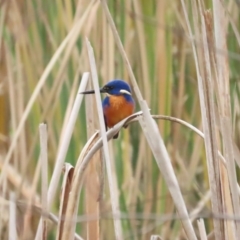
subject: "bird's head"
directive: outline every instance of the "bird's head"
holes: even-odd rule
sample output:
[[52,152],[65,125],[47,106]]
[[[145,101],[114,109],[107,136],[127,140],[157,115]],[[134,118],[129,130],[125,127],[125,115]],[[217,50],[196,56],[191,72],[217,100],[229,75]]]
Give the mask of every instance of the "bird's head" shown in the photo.
[[102,88],[100,90],[101,93],[105,93],[109,95],[131,95],[131,89],[129,85],[125,82],[121,80],[113,80],[109,82]]
[[[101,94],[102,93],[105,93],[109,95],[117,95],[115,96],[124,95],[131,95],[131,89],[129,85],[125,81],[121,80],[113,80],[109,82],[104,86],[100,89]],[[93,90],[88,91],[82,92],[82,94],[92,94],[96,92]]]

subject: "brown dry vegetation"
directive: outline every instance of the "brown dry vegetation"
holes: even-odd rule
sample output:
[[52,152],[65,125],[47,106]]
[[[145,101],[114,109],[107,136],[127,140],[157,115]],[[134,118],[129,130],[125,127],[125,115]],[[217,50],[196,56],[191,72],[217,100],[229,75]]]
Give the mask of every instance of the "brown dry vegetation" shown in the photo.
[[[240,161],[239,80],[240,14],[239,1],[201,0],[152,0],[148,1],[128,0],[91,1],[83,0],[42,1],[38,0],[2,0],[0,4],[0,198],[0,239],[72,239],[75,233],[75,239],[197,239],[238,240],[240,235],[239,171]],[[131,84],[139,113],[131,118],[128,129],[122,129],[119,140],[112,140],[113,134],[127,122],[121,122],[106,134],[103,128],[99,95],[84,97],[77,92],[86,88],[96,88],[115,78],[124,79]]]

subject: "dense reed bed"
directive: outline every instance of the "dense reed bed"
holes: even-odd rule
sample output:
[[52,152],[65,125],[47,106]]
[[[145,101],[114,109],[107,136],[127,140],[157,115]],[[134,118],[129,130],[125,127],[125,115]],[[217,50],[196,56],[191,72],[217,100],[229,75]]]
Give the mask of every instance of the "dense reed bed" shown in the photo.
[[[179,1],[155,0],[145,1],[129,0],[89,1],[85,0],[19,1],[0,1],[0,197],[0,239],[132,239],[198,239],[237,240],[240,235],[239,173],[240,159],[239,117],[240,113],[239,99],[240,91],[239,78],[240,45],[239,6],[237,1],[203,0]],[[91,88],[97,89],[111,79],[123,79],[130,83],[137,106],[136,114],[118,124],[106,133],[103,124],[100,94],[85,96],[78,93]],[[111,139],[119,129],[121,133],[118,140]]]

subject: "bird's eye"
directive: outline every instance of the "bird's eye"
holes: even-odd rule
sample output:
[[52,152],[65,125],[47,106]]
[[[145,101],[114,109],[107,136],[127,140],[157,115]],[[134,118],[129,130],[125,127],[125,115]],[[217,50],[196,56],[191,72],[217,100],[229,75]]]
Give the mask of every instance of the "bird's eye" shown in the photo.
[[106,86],[105,85],[104,90],[108,91],[113,89],[115,87],[111,86]]

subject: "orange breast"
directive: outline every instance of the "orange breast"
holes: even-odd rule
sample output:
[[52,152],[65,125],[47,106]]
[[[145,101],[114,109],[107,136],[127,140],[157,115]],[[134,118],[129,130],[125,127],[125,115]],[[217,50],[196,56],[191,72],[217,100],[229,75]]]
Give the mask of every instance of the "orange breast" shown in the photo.
[[108,127],[112,127],[119,122],[132,114],[134,110],[134,106],[133,102],[129,102],[123,97],[125,96],[110,96],[109,99],[109,106],[106,106],[104,109],[104,114],[106,121]]

